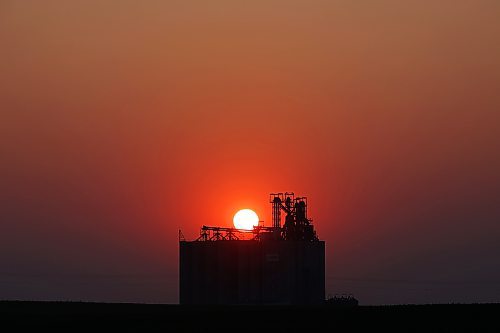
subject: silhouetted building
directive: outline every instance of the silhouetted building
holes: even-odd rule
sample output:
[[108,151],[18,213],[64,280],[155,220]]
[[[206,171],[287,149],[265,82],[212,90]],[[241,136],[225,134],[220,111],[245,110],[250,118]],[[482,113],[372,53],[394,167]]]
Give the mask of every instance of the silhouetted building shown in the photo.
[[[307,198],[294,198],[293,193],[270,194],[273,207],[273,227],[257,226],[251,232],[230,228],[212,227],[202,226],[200,237],[194,241],[186,241],[180,238],[180,304],[306,304],[323,303],[325,299],[325,243],[317,238],[311,220],[307,218]],[[239,236],[243,232],[251,233],[251,240],[240,240]],[[281,212],[285,213],[285,223],[281,228]]]

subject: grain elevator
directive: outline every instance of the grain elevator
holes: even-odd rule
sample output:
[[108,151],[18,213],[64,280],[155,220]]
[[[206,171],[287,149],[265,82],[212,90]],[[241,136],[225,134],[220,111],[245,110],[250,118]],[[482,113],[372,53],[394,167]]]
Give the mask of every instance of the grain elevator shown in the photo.
[[297,197],[291,192],[273,193],[269,197],[272,208],[272,226],[264,226],[262,223],[250,230],[221,227],[202,226],[198,239],[191,241],[186,241],[179,231],[180,274],[179,279],[180,304],[316,304],[323,303],[325,299],[325,242],[318,239],[311,220],[307,213],[307,197]]

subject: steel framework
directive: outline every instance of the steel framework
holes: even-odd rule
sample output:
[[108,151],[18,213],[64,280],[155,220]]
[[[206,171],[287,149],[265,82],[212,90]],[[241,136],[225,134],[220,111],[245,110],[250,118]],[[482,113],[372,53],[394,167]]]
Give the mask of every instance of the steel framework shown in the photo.
[[[307,197],[296,197],[293,192],[279,193],[271,193],[269,202],[272,204],[272,227],[268,227],[264,226],[264,221],[259,221],[259,225],[250,230],[227,227],[219,227],[203,225],[200,231],[200,236],[195,240],[200,241],[213,241],[240,240],[244,234],[252,234],[252,240],[261,240],[265,238],[277,240],[319,241],[312,223],[312,219],[308,219],[308,206]],[[185,241],[184,237],[179,230],[179,241]],[[282,223],[282,211],[285,215],[283,226]]]

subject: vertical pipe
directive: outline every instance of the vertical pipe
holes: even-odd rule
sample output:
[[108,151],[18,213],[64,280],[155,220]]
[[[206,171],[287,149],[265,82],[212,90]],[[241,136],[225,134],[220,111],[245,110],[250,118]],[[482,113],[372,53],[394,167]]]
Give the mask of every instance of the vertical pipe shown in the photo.
[[273,200],[273,227],[276,228],[280,228],[281,226],[281,209],[280,205],[281,201],[279,197],[275,196]]

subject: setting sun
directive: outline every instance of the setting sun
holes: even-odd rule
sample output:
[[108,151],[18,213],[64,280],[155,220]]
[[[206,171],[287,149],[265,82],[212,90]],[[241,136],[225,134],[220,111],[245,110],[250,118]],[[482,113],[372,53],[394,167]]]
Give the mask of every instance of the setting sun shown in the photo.
[[249,209],[241,209],[243,210],[239,210],[234,216],[233,219],[234,227],[238,229],[241,229],[252,230],[254,226],[258,226],[259,220],[258,216],[257,215],[253,210]]

